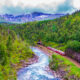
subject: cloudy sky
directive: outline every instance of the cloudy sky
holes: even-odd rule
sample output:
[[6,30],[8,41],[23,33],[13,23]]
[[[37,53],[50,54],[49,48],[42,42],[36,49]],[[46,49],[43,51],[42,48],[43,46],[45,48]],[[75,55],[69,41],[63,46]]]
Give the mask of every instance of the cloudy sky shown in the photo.
[[75,10],[79,10],[80,8],[80,0],[0,0],[0,14],[6,14],[4,13],[13,14],[21,14],[25,13],[38,12],[51,13],[51,14],[58,13],[71,13],[75,11]]

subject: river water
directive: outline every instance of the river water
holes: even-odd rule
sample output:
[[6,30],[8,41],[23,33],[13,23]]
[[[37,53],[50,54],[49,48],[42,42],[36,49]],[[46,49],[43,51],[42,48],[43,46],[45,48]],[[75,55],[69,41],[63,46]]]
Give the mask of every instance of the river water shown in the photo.
[[16,80],[61,80],[58,78],[54,78],[54,77],[51,72],[47,72],[45,69],[45,67],[49,65],[49,58],[45,53],[38,49],[34,47],[31,48],[32,50],[39,58],[38,62],[28,66],[29,67],[22,68],[22,69],[18,71],[17,76],[18,74],[18,79]]

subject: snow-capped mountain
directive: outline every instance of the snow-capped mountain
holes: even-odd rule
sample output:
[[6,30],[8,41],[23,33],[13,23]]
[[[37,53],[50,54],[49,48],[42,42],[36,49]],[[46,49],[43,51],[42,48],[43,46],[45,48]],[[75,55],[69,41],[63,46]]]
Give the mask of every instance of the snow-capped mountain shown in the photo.
[[30,14],[26,14],[16,15],[8,14],[0,15],[0,22],[5,22],[18,23],[23,23],[27,22],[36,21],[49,20],[53,19],[58,18],[65,15],[66,14],[49,14],[38,12],[34,12]]

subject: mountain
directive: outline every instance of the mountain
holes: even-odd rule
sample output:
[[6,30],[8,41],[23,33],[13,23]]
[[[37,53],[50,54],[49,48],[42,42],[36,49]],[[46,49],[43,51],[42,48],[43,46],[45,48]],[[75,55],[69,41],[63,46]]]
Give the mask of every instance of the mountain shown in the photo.
[[26,14],[16,15],[8,14],[0,15],[0,22],[3,23],[1,22],[5,23],[7,22],[16,23],[23,23],[27,22],[36,21],[49,20],[53,19],[58,18],[65,15],[66,14],[50,14],[38,12],[34,12],[30,14]]

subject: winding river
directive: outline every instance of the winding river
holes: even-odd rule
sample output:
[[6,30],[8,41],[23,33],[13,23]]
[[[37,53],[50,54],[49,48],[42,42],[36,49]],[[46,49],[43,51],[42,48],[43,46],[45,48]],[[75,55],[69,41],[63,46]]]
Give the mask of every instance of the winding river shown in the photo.
[[32,50],[39,58],[38,62],[34,64],[27,66],[29,67],[22,68],[22,69],[18,71],[18,79],[16,80],[61,80],[58,78],[54,78],[54,77],[51,72],[47,72],[45,69],[45,67],[49,65],[49,58],[45,53],[38,49],[34,47],[31,48]]

